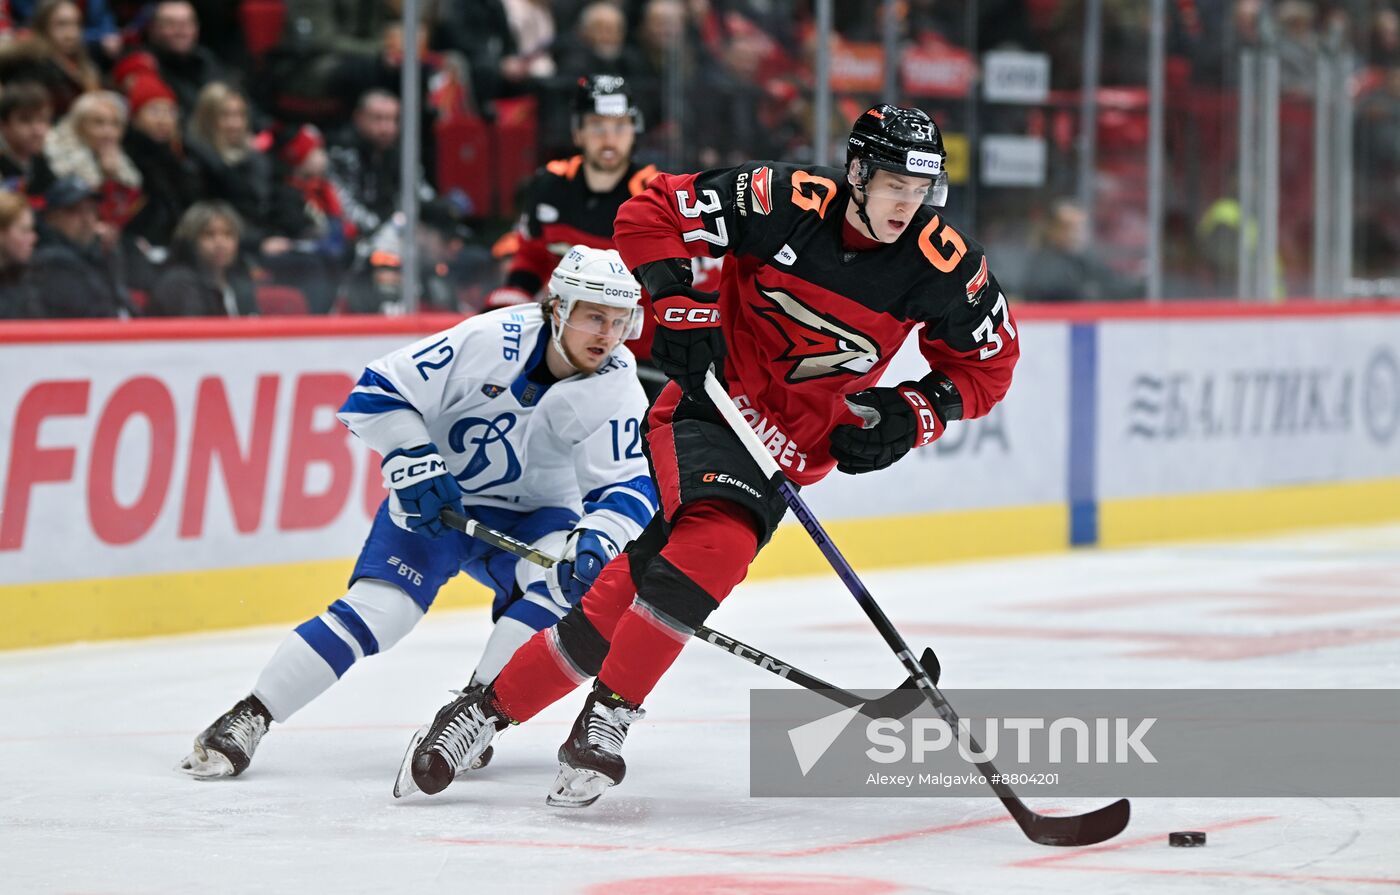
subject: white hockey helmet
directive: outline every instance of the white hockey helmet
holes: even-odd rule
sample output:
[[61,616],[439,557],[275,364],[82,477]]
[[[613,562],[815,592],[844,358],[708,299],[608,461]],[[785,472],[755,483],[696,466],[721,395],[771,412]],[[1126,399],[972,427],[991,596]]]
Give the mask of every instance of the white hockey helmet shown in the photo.
[[563,257],[550,276],[548,294],[557,299],[561,322],[569,320],[576,302],[584,301],[631,311],[624,340],[632,340],[641,336],[643,324],[643,309],[641,305],[641,286],[632,275],[616,250],[605,250],[575,244]]

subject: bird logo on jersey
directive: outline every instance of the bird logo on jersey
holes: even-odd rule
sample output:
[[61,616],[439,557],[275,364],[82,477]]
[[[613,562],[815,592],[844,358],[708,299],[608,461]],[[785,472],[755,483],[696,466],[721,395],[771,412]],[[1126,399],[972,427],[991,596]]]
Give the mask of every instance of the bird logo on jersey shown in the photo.
[[759,294],[772,302],[770,306],[756,308],[757,312],[772,323],[789,345],[777,361],[796,361],[786,374],[786,381],[795,383],[840,374],[859,376],[869,372],[880,360],[878,348],[871,338],[818,313],[787,292],[758,284]]

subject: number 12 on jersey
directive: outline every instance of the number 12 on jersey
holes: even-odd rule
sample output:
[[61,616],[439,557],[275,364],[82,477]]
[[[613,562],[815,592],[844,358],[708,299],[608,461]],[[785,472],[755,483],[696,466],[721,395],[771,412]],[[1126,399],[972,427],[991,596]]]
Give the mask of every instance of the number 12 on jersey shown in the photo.
[[[640,421],[636,418],[628,418],[623,420],[610,420],[612,436],[612,452],[614,461],[620,461],[624,459],[642,459],[644,455],[641,450],[641,434]],[[623,441],[627,441],[624,449]]]

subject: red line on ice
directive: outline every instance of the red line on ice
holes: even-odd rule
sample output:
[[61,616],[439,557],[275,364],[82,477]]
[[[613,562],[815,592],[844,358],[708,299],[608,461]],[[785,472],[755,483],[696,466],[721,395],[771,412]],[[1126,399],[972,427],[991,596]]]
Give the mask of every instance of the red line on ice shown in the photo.
[[[1400,879],[1394,878],[1324,875],[1263,871],[1187,868],[1148,868],[1077,863],[1082,859],[1109,852],[1163,845],[1163,835],[1159,833],[1087,848],[1054,853],[1013,863],[1011,867],[1036,869],[1045,868],[1102,873],[1141,874],[1168,876],[1279,880],[1290,882],[1349,883],[1400,886]],[[1277,820],[1276,816],[1255,816],[1195,828],[1208,833]]]
[[451,845],[553,849],[570,849],[594,851],[620,851],[737,857],[781,858],[800,858],[909,840],[1009,822],[1010,818],[1005,816],[991,817],[882,835],[789,850],[760,850],[641,845],[587,842],[560,842],[544,840],[501,840],[442,837],[432,840]]
[[[1400,640],[1400,629],[1378,627],[1288,631],[1233,635],[1187,632],[1179,633],[1145,630],[1081,629],[1002,625],[968,625],[911,622],[899,625],[906,637],[917,634],[975,637],[994,639],[1069,640],[1090,640],[1158,644],[1124,653],[1133,657],[1191,659],[1213,661],[1231,661],[1290,654],[1331,647],[1379,641]],[[815,630],[831,631],[864,630],[869,626],[864,623],[841,623],[811,626]]]

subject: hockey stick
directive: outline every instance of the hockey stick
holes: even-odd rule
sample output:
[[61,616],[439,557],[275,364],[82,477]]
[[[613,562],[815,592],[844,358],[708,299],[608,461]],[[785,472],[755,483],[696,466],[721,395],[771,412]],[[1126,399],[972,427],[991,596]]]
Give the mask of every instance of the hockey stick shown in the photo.
[[[924,668],[916,661],[907,644],[794,488],[783,475],[780,468],[713,374],[707,372],[704,385],[706,394],[764,473],[769,476],[790,508],[911,676],[917,687],[952,730],[957,731],[959,718]],[[1051,816],[1032,811],[1015,793],[990,761],[974,762],[1027,837],[1038,844],[1057,846],[1084,846],[1099,843],[1114,837],[1126,827],[1130,816],[1129,801],[1123,799],[1085,814],[1073,816]],[[969,747],[976,754],[984,754],[981,746],[969,736]]]
[[[867,700],[789,665],[758,649],[702,625],[695,631],[695,636],[760,668],[808,689],[822,692],[834,701],[847,707],[860,706],[862,713],[872,718],[903,718],[924,701],[912,677],[886,695],[873,700]],[[556,558],[502,532],[493,529],[450,509],[444,509],[439,517],[450,527],[528,561],[548,569],[558,562]],[[921,662],[936,682],[941,670],[937,658],[931,649],[925,649]]]

